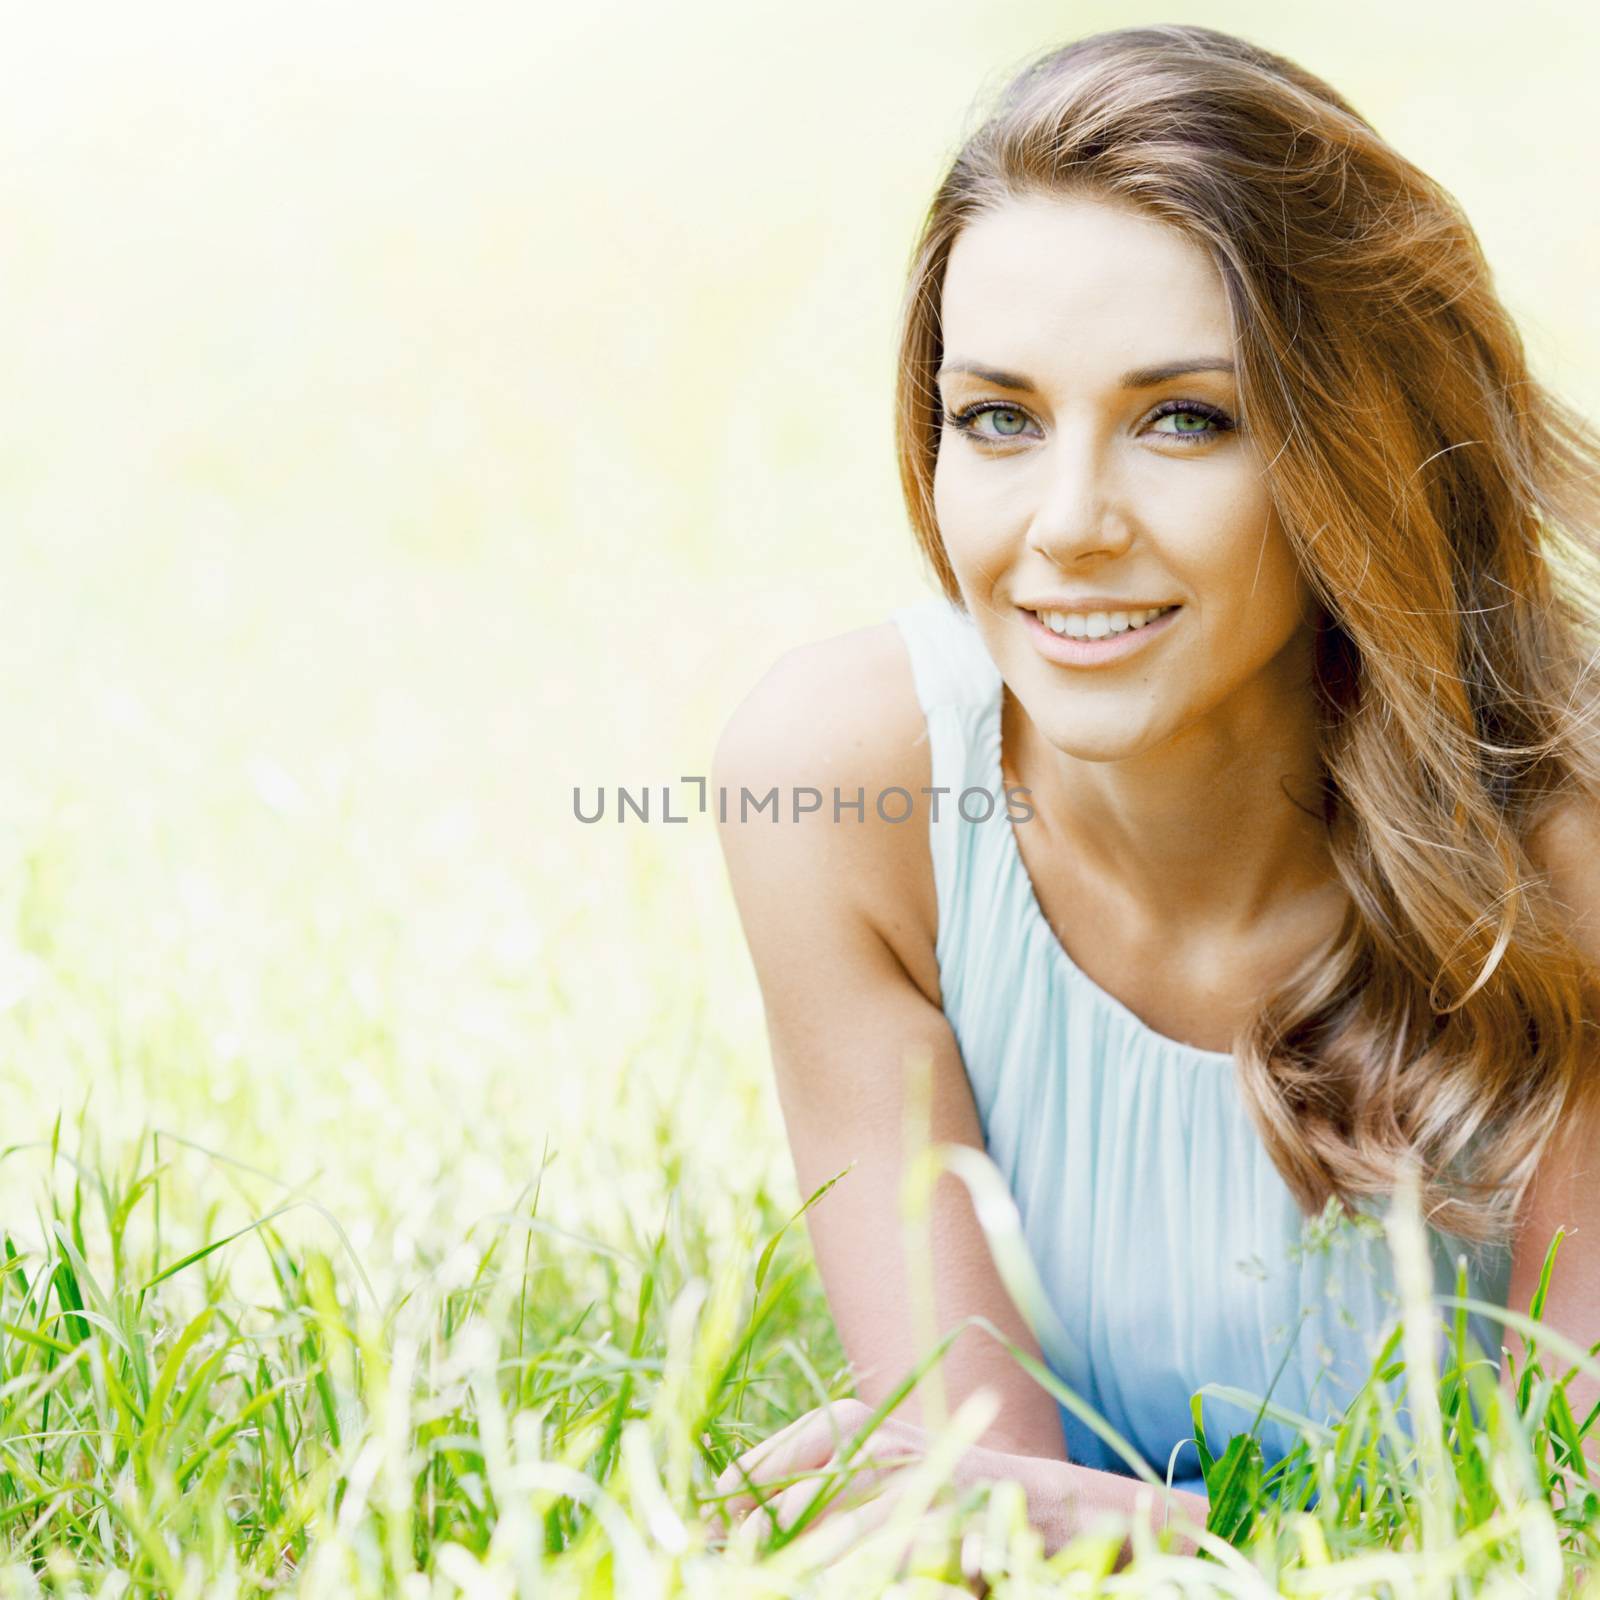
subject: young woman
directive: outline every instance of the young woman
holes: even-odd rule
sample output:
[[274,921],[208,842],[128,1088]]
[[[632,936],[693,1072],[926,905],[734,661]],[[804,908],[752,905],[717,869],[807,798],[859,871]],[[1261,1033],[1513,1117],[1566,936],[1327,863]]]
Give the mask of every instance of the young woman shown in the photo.
[[[1600,1189],[1585,1183],[1600,1081],[1600,770],[1590,663],[1600,651],[1600,440],[1534,380],[1471,229],[1450,196],[1398,154],[1328,85],[1280,57],[1209,28],[1164,26],[1103,33],[1052,52],[1022,72],[956,158],[928,213],[906,297],[897,392],[900,469],[913,527],[943,596],[782,657],[727,723],[714,770],[729,799],[722,846],[764,998],[780,1097],[802,1193],[851,1170],[808,1215],[815,1253],[861,1398],[809,1414],[729,1468],[725,1491],[820,1467],[919,1356],[899,1217],[908,1061],[932,1058],[932,1138],[986,1149],[1008,1181],[1060,1327],[1043,1358],[1205,1516],[1189,1397],[1216,1382],[1325,1419],[1349,1402],[1394,1302],[1387,1246],[1366,1226],[1415,1162],[1443,1290],[1464,1247],[1476,1295],[1525,1307],[1555,1227],[1569,1227],[1546,1315],[1584,1346],[1600,1337]],[[1137,1486],[1124,1463],[981,1330],[967,1329],[942,1365],[949,1405],[986,1386],[1000,1411],[960,1475],[1021,1480],[1051,1544],[1097,1507],[1132,1510]],[[1003,1288],[965,1188],[946,1176],[933,1202],[933,1271],[939,1328],[985,1317],[1023,1349],[1040,1350]],[[1204,1415],[1215,1451],[1254,1414],[1211,1398]],[[913,1456],[923,1439],[913,1395],[882,1437]],[[803,1483],[778,1501],[782,1521],[813,1491]],[[737,806],[778,789],[779,815]],[[1494,1355],[1503,1330],[1484,1320],[1473,1331]],[[1269,1461],[1295,1436],[1268,1423]]]

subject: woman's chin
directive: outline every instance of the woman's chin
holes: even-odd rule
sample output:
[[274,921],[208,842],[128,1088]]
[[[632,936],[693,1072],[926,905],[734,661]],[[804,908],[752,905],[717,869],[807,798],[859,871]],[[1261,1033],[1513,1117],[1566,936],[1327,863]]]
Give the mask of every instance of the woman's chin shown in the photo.
[[1078,760],[1099,764],[1114,763],[1142,755],[1158,742],[1152,731],[1144,728],[1131,728],[1125,720],[1105,725],[1087,724],[1080,721],[1054,724],[1035,723],[1040,736],[1062,755]]

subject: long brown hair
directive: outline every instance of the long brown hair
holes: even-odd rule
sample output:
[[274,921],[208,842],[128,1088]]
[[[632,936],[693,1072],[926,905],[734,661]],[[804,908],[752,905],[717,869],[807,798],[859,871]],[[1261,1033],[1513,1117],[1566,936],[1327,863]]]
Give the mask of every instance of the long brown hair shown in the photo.
[[1236,1048],[1241,1091],[1278,1170],[1306,1210],[1390,1193],[1403,1165],[1419,1164],[1429,1221],[1465,1240],[1503,1237],[1565,1112],[1587,1108],[1598,1078],[1588,1053],[1598,985],[1526,848],[1531,832],[1560,798],[1600,799],[1595,690],[1587,666],[1600,652],[1600,436],[1530,375],[1520,334],[1496,295],[1479,242],[1453,197],[1394,150],[1328,85],[1288,60],[1203,26],[1164,25],[1102,32],[1043,55],[1011,80],[990,117],[965,141],[933,199],[914,257],[904,308],[896,400],[898,467],[915,534],[949,600],[963,604],[933,513],[933,479],[942,421],[934,380],[942,355],[939,300],[949,250],[968,222],[1014,197],[1082,194],[1132,204],[1202,244],[1221,272],[1233,316],[1242,406],[1265,460],[1273,499],[1321,609],[1315,671],[1327,841],[1352,904],[1339,936],[1263,1002]]

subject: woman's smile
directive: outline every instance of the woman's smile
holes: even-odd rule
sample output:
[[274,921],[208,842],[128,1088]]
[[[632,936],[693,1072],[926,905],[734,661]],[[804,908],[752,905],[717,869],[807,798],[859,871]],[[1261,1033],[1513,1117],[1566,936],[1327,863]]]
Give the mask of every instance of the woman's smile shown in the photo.
[[1177,624],[1182,607],[1174,605],[1157,611],[1071,612],[1017,608],[1038,650],[1045,659],[1065,666],[1099,666],[1118,662],[1151,645]]

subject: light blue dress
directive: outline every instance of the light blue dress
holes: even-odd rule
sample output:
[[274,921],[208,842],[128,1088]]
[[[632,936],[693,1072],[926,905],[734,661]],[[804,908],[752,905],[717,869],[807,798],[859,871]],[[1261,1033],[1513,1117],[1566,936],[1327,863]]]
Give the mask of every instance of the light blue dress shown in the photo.
[[[936,822],[922,796],[913,817],[928,829],[938,906],[936,951],[944,1010],[960,1048],[989,1154],[1006,1180],[1021,1212],[1026,1239],[1061,1329],[1041,1342],[1048,1367],[1122,1435],[1164,1480],[1203,1494],[1190,1399],[1205,1384],[1229,1385],[1323,1422],[1340,1414],[1370,1373],[1372,1356],[1398,1318],[1393,1267],[1384,1241],[1345,1221],[1331,1229],[1309,1227],[1245,1112],[1228,1055],[1192,1047],[1156,1032],[1076,966],[1044,917],[1017,847],[1000,767],[1001,676],[971,620],[940,596],[890,613],[907,645],[931,744],[931,788],[945,788]],[[1457,1255],[1467,1253],[1472,1294],[1504,1306],[1512,1263],[1508,1245],[1473,1251],[1432,1231],[1436,1287],[1453,1293]],[[1069,1460],[1127,1474],[1129,1466],[1062,1406]],[[1254,1421],[1254,1409],[1207,1395],[1202,1414],[1213,1453]],[[1269,1464],[1294,1445],[1294,1428],[1267,1418],[1259,1434]],[[988,821],[965,821],[956,800],[967,789],[995,797]],[[1487,1317],[1468,1324],[1484,1352],[1498,1355],[1502,1330]],[[973,793],[965,815],[981,819],[986,805]]]

